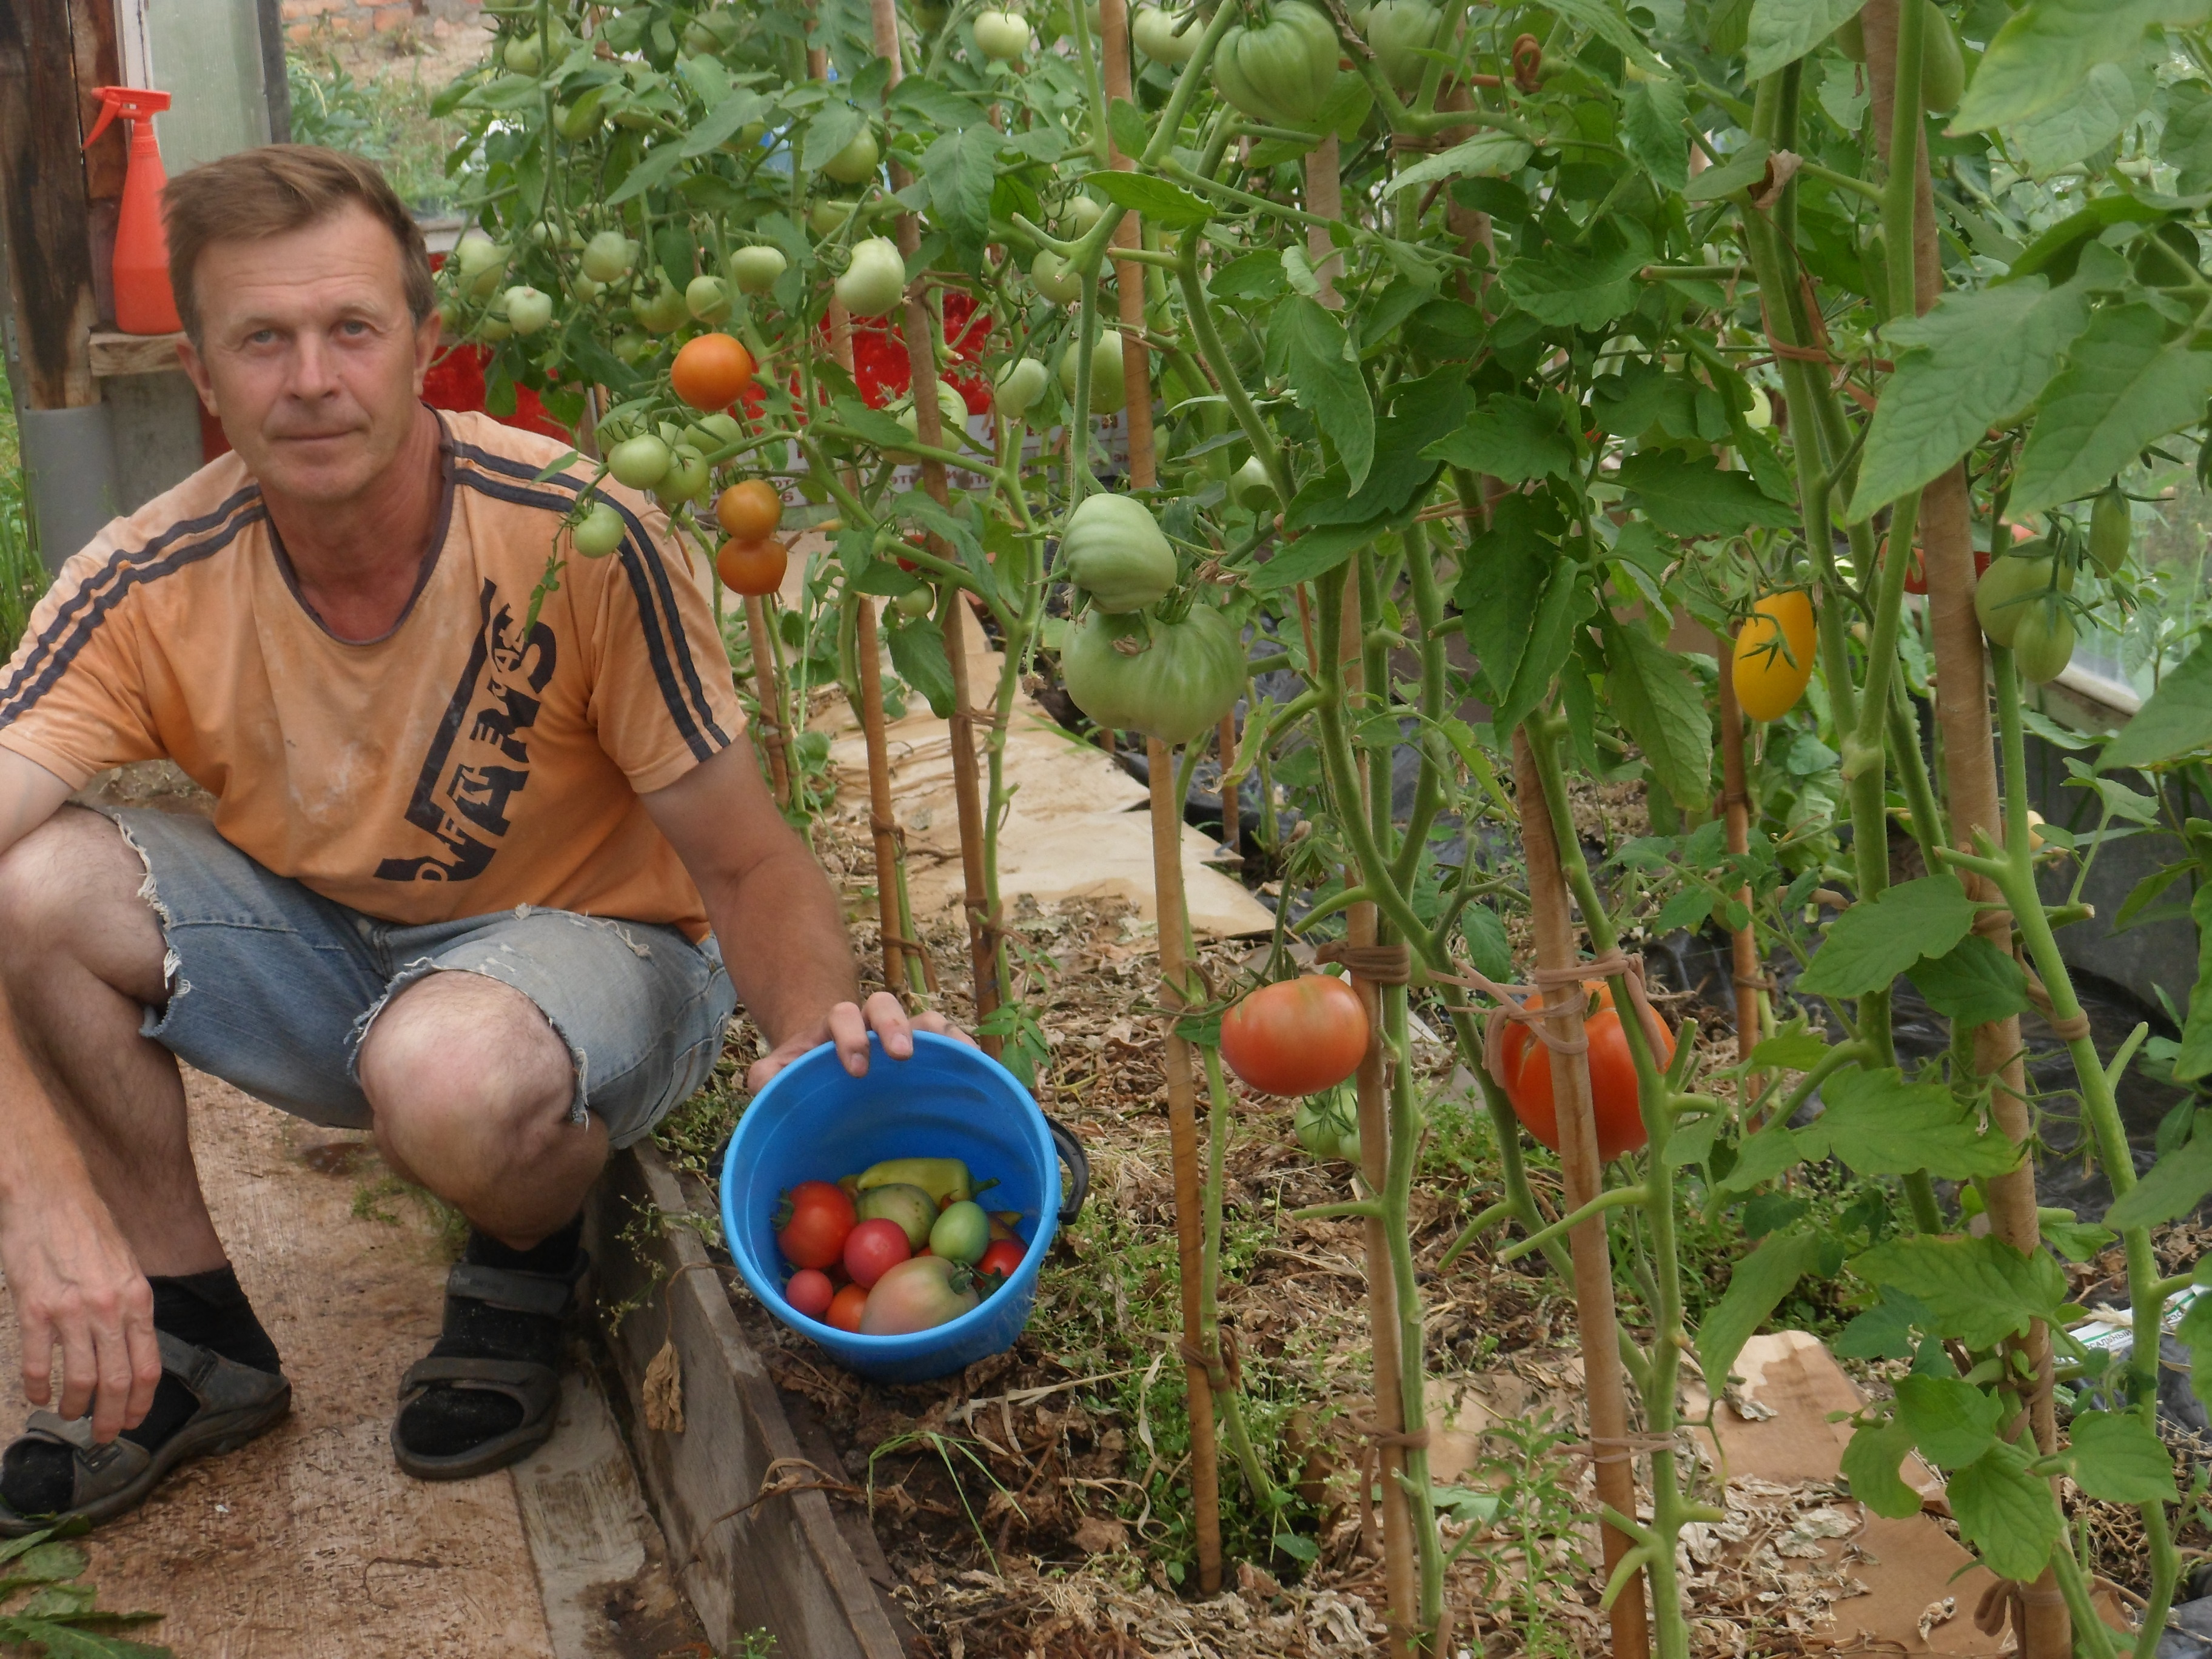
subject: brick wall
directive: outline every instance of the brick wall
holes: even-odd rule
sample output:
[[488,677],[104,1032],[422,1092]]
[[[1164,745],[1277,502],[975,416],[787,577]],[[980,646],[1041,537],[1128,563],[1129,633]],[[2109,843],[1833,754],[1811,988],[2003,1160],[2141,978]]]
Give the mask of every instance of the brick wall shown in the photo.
[[457,24],[475,25],[480,10],[477,0],[281,0],[281,14],[289,40],[305,45],[319,35],[354,40],[408,31],[426,40],[444,38]]

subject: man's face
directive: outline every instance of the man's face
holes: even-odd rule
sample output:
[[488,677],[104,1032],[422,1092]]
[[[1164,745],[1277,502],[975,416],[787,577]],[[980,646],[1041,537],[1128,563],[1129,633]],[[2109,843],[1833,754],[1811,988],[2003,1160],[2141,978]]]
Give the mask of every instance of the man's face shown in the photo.
[[202,319],[202,345],[181,347],[185,366],[232,444],[264,489],[305,502],[336,504],[356,500],[393,462],[415,428],[423,377],[439,340],[435,313],[417,326],[407,309],[400,255],[392,234],[364,208],[352,206],[294,232],[262,240],[213,241],[199,256],[192,279]]

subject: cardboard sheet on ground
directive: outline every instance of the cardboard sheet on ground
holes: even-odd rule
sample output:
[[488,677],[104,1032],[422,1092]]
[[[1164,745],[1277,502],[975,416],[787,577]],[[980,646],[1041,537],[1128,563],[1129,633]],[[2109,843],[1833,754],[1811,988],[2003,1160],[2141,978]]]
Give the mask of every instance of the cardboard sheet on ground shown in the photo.
[[[1156,920],[1147,790],[1096,748],[1069,737],[1030,696],[1019,696],[1006,737],[1006,775],[1018,787],[999,840],[1001,896],[1009,905],[1024,894],[1043,904],[1072,898],[1120,897],[1132,902],[1147,920]],[[886,730],[895,809],[905,835],[910,897],[919,916],[958,908],[963,892],[949,726],[919,702]],[[1235,878],[1212,864],[1225,849],[1187,823],[1181,830],[1183,878],[1192,927],[1202,937],[1237,937],[1269,933],[1274,919]],[[840,702],[815,718],[814,728],[831,733],[841,807],[867,811],[866,743],[853,714]],[[970,616],[968,619],[971,696],[985,704],[1003,663]]]

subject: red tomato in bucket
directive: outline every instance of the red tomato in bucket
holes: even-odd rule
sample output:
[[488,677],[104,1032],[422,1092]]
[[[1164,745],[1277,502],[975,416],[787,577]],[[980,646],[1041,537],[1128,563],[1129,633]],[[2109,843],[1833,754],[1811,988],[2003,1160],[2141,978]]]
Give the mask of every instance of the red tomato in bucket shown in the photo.
[[978,1282],[994,1291],[1013,1276],[1025,1257],[1027,1249],[1016,1239],[997,1239],[988,1246],[975,1268]]
[[881,1217],[858,1222],[845,1241],[842,1261],[854,1284],[864,1290],[872,1289],[890,1269],[910,1259],[912,1252],[906,1232],[896,1222]]
[[823,1269],[837,1261],[856,1220],[854,1200],[836,1185],[821,1181],[806,1181],[788,1190],[776,1218],[778,1248],[794,1267]]
[[836,1329],[856,1334],[860,1332],[869,1291],[856,1285],[848,1285],[837,1292],[828,1310],[825,1322]]
[[794,1310],[810,1318],[819,1320],[829,1311],[837,1290],[825,1272],[805,1267],[794,1273],[785,1286],[786,1300]]
[[1223,1060],[1238,1078],[1260,1092],[1283,1097],[1304,1096],[1331,1088],[1353,1074],[1367,1051],[1370,1038],[1369,1018],[1357,992],[1346,981],[1329,975],[1310,974],[1255,990],[1223,1016],[1220,1047]]
[[[1590,1045],[1588,1058],[1601,1158],[1609,1161],[1645,1145],[1648,1136],[1639,1109],[1636,1074],[1620,1017],[1613,1006],[1610,986],[1592,981],[1584,990],[1594,993],[1600,1006],[1585,1016],[1585,1030]],[[1509,1100],[1521,1122],[1536,1139],[1556,1152],[1560,1144],[1552,1078],[1550,1050],[1516,1022],[1509,1025],[1500,1040]],[[1655,1013],[1645,1025],[1657,1065],[1662,1068],[1671,1061],[1675,1049],[1674,1036]],[[1540,997],[1529,1006],[1542,1006]]]

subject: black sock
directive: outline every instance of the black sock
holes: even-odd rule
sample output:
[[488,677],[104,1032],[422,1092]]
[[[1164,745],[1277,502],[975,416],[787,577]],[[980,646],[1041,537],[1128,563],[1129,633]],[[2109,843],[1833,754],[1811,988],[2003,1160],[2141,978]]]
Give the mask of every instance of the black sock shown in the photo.
[[[434,1384],[399,1414],[398,1437],[411,1452],[428,1456],[454,1456],[508,1433],[522,1423],[522,1407],[513,1397],[485,1389]],[[448,1304],[442,1334],[431,1350],[431,1357],[478,1358],[531,1361],[558,1369],[563,1341],[560,1319],[507,1310],[462,1299]],[[474,1265],[557,1276],[572,1272],[579,1257],[581,1216],[529,1250],[514,1250],[472,1227],[464,1258]]]
[[[272,1376],[282,1372],[280,1356],[251,1307],[231,1266],[190,1276],[150,1276],[155,1328]],[[73,1488],[73,1459],[70,1449],[45,1440],[16,1440],[0,1457],[0,1500],[18,1515],[51,1514],[67,1505]],[[178,1377],[164,1373],[147,1416],[121,1437],[150,1451],[161,1447],[190,1419],[199,1401]]]

